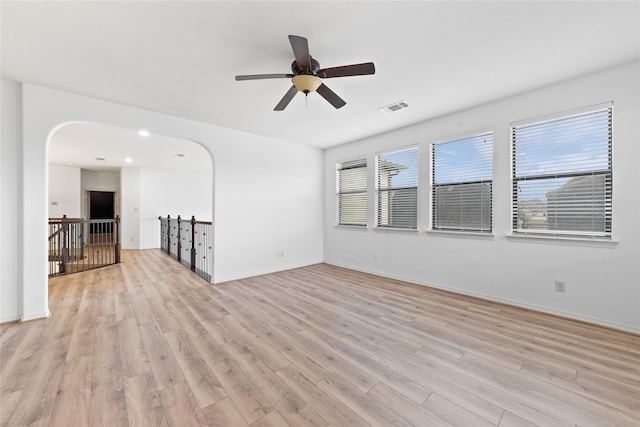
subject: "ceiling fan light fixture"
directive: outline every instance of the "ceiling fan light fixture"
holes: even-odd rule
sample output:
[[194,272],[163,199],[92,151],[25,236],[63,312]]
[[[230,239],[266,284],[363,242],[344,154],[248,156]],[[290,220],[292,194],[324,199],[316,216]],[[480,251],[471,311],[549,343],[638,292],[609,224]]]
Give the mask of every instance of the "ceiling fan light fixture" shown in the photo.
[[318,77],[313,75],[308,75],[305,74],[301,75],[297,75],[292,78],[292,82],[298,91],[302,92],[306,94],[316,91],[321,84],[322,84],[322,80]]
[[332,67],[321,69],[319,62],[312,57],[309,52],[308,42],[306,38],[294,35],[289,35],[289,39],[295,59],[291,65],[292,74],[271,74],[239,75],[235,76],[236,81],[285,78],[291,78],[292,85],[275,107],[273,111],[283,111],[299,91],[307,95],[311,92],[316,92],[336,109],[343,107],[347,103],[323,83],[322,79],[352,76],[370,75],[375,74],[375,67],[373,62]]

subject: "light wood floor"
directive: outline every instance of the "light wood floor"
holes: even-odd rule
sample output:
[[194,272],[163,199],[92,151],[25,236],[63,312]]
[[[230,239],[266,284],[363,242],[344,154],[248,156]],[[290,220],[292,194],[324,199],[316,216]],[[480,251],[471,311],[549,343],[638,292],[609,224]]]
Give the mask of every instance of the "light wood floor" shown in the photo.
[[50,280],[51,319],[1,326],[1,422],[2,426],[37,425],[82,426],[206,425],[219,426],[359,426],[363,425],[470,426],[640,426],[640,336],[619,332],[329,266],[319,265],[212,286],[158,250],[123,252],[123,264]]

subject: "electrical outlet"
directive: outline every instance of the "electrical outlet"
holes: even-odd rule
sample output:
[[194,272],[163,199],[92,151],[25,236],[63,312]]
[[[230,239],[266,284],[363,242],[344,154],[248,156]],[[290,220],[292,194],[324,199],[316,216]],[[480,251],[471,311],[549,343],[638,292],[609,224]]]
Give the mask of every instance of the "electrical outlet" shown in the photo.
[[376,251],[376,253],[374,253],[374,257],[375,261],[379,261],[379,255]]
[[558,292],[565,292],[566,284],[564,281],[555,280],[555,291]]
[[281,258],[284,257],[284,251],[281,250],[276,252],[276,256],[277,258]]

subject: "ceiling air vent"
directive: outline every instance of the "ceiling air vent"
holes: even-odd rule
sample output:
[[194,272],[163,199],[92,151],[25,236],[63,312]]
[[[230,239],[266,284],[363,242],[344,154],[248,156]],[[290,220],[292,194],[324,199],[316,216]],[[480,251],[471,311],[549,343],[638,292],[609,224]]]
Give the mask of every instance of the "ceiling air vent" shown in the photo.
[[392,104],[379,108],[379,111],[381,111],[388,114],[398,111],[405,108],[409,107],[409,105],[404,101],[399,101]]

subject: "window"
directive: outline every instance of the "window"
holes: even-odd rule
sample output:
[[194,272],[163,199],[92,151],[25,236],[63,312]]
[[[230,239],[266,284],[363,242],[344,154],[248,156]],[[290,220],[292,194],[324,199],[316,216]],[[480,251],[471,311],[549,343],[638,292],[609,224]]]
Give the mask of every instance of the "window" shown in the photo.
[[568,116],[530,123],[512,125],[513,195],[513,231],[518,232],[597,237],[611,237],[612,189],[612,104]]
[[481,134],[437,143],[432,146],[432,230],[438,230],[484,232],[488,233],[492,232],[492,172],[493,134],[490,132]]
[[418,147],[413,147],[402,150],[384,153],[377,156],[377,227],[417,229],[417,195],[418,173]]
[[337,188],[338,210],[338,225],[367,226],[367,164],[366,159],[358,159],[337,164]]

